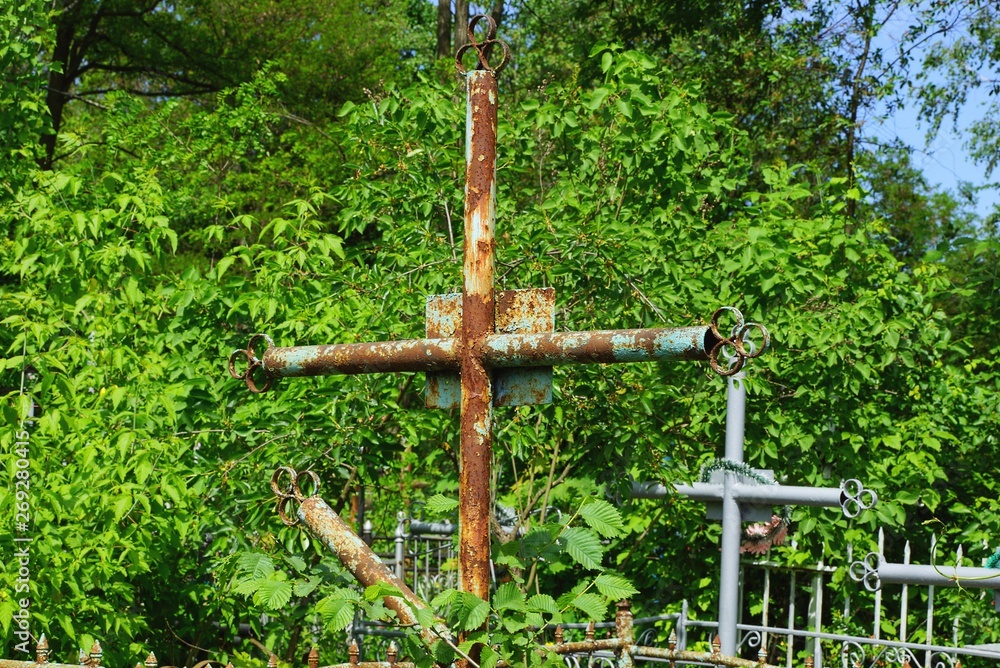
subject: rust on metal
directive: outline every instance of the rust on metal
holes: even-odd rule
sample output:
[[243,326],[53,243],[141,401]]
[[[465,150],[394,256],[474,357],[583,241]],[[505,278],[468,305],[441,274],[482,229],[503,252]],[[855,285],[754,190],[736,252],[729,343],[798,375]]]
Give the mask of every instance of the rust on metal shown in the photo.
[[[491,373],[483,358],[484,341],[495,331],[494,279],[497,112],[498,92],[495,71],[485,68],[467,72],[466,165],[465,209],[463,249],[464,254],[460,357],[461,403],[460,423],[459,572],[462,589],[488,602],[490,579],[490,500],[493,387]],[[483,57],[473,31],[481,18],[476,16],[469,25],[470,45]],[[488,40],[495,36],[495,26],[491,19]],[[477,647],[470,653],[474,661],[479,656]]]
[[[553,288],[498,291],[495,297],[495,331],[500,334],[553,332],[555,320],[555,292]],[[549,403],[552,396],[552,367],[539,364],[505,368],[493,363],[493,406],[535,405]],[[426,307],[427,338],[447,338],[461,336],[462,293],[428,296]],[[454,372],[428,373],[425,391],[425,403],[428,408],[456,408],[460,406],[461,394],[460,373]]]
[[40,664],[44,664],[48,663],[49,653],[50,655],[49,644],[45,635],[43,632],[36,646],[36,663]]
[[486,340],[485,357],[490,364],[497,367],[594,363],[609,363],[657,361],[676,359],[707,359],[705,346],[715,341],[708,327],[685,327],[679,328],[612,330],[584,332],[553,332],[533,334],[497,334]]
[[[413,609],[428,609],[427,603],[418,597],[369,547],[318,494],[319,488],[319,477],[312,471],[296,471],[289,467],[279,467],[272,476],[270,484],[273,492],[278,500],[279,515],[286,524],[291,525],[301,522],[325,545],[336,554],[344,567],[365,587],[377,584],[387,584],[397,589],[401,595],[384,597],[385,606],[396,613],[400,625],[419,626]],[[437,625],[434,629],[420,628],[421,637],[430,648],[441,638],[448,637],[449,633],[444,625]],[[304,495],[301,479],[311,483],[311,496]],[[298,505],[294,520],[288,512],[289,505],[294,503]]]
[[307,664],[308,668],[319,668],[319,655],[317,647],[313,646],[310,650],[307,656]]
[[617,668],[632,668],[634,664],[632,653],[634,636],[633,619],[630,601],[622,600],[617,603],[615,623],[616,635],[619,645],[616,649],[617,663]]
[[458,361],[456,340],[452,339],[412,339],[406,340],[371,343],[340,344],[283,348],[272,347],[265,352],[262,359],[263,369],[270,376],[291,377],[331,374],[358,374],[391,371],[434,371],[454,368]]
[[[477,15],[471,19],[468,29],[468,43],[460,48],[456,54],[456,66],[461,74],[468,74],[462,58],[471,50],[475,51],[477,58],[476,69],[489,71],[494,74],[502,70],[510,60],[510,51],[508,45],[501,41],[495,39],[496,33],[496,24],[492,17],[485,15]],[[489,57],[493,47],[498,45],[502,48],[502,56],[500,62],[495,66],[490,66]],[[485,21],[487,28],[485,37],[482,41],[478,40],[475,34],[475,29],[481,21]]]

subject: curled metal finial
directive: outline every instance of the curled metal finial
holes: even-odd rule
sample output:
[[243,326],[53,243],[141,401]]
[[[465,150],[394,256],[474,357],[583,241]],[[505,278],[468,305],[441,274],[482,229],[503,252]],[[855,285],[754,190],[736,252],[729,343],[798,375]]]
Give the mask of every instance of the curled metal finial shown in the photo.
[[[770,334],[764,326],[757,323],[746,323],[742,313],[734,307],[725,306],[718,309],[712,316],[710,325],[711,331],[717,342],[709,352],[710,365],[717,374],[724,377],[733,376],[741,370],[748,359],[759,357],[768,349],[770,342]],[[732,314],[736,321],[726,336],[720,328],[720,319],[726,314]],[[757,330],[763,338],[759,348],[748,336],[753,330]],[[724,364],[720,359],[723,355],[726,359]]]
[[872,509],[878,503],[878,496],[875,491],[864,487],[862,483],[856,479],[849,479],[842,484],[841,503],[842,510],[845,516],[849,518],[855,518],[863,511]]
[[[282,466],[275,470],[271,477],[270,484],[272,491],[277,498],[277,511],[282,522],[289,527],[299,523],[295,512],[289,512],[293,505],[301,502],[307,498],[318,494],[320,486],[320,481],[318,476],[314,471],[308,470],[297,472],[293,468]],[[304,493],[300,482],[304,477],[313,484],[309,494]],[[288,478],[287,485],[283,479],[286,475]]]
[[881,554],[874,552],[867,554],[863,560],[856,561],[851,564],[849,569],[849,573],[852,579],[857,582],[862,582],[867,590],[872,592],[877,591],[881,588],[881,583],[879,572],[883,560]]
[[[238,349],[233,351],[229,357],[228,368],[230,375],[235,379],[244,381],[249,390],[253,393],[264,393],[272,386],[274,378],[264,370],[262,358],[267,349],[275,346],[273,341],[267,334],[253,334],[246,349]],[[265,374],[265,380],[262,385],[258,385],[253,376],[259,369]],[[246,369],[242,373],[238,373],[236,368],[240,357],[245,358],[247,363]],[[258,356],[257,348],[262,342],[266,345]]]
[[[475,69],[498,73],[506,66],[510,59],[510,49],[506,43],[495,39],[497,26],[494,20],[489,15],[476,15],[471,19],[468,29],[469,43],[461,47],[456,54],[456,65],[459,72],[464,75],[467,71],[463,63],[463,58],[469,50],[475,50],[478,61]],[[499,45],[503,53],[501,61],[494,67],[489,64],[488,58],[493,45]],[[486,38],[481,42],[476,39],[475,30],[480,21],[487,21],[487,31]]]

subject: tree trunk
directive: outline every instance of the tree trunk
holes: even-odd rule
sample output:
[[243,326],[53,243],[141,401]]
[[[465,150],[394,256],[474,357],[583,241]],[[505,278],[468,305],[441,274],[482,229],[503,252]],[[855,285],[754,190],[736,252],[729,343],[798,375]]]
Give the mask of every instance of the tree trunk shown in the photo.
[[436,39],[436,56],[438,59],[447,58],[452,55],[451,50],[451,5],[450,0],[438,0],[437,28]]
[[61,67],[61,72],[51,65],[48,76],[46,99],[46,103],[52,122],[52,134],[46,134],[41,137],[41,143],[44,150],[44,154],[40,161],[40,167],[45,170],[51,169],[53,165],[57,137],[59,132],[64,108],[69,96],[71,87],[73,82],[70,59],[71,49],[75,32],[73,26],[64,24],[57,29],[55,46],[53,52],[52,64],[58,63]]
[[454,41],[455,52],[468,42],[469,4],[467,0],[455,0]]

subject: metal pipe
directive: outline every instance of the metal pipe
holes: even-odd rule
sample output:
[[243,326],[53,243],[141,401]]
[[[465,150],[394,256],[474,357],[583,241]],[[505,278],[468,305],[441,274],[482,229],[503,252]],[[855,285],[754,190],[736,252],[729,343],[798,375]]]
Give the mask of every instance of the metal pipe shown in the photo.
[[487,337],[495,332],[495,304],[493,275],[495,246],[496,149],[497,131],[497,81],[493,70],[479,69],[467,72],[466,178],[462,310],[462,344],[460,352],[461,402],[460,437],[459,560],[461,589],[488,601],[490,577],[490,481],[492,434],[492,382],[490,370],[484,362],[483,351]]
[[454,339],[411,339],[397,341],[288,347],[270,347],[262,355],[263,370],[270,376],[277,378],[341,374],[345,375],[392,371],[442,371],[458,367],[458,342]]
[[[908,594],[908,587],[905,583],[902,588],[901,597],[900,626],[899,639],[904,642],[907,640]],[[904,546],[904,565],[910,565],[911,551],[910,542],[907,540]]]
[[877,570],[878,581],[882,584],[903,584],[987,589],[1000,590],[1000,571],[986,568],[897,564],[881,562]]
[[[845,495],[841,488],[816,488],[803,486],[761,485],[734,483],[732,487],[733,497],[739,501],[747,503],[777,505],[792,504],[817,507],[840,507]],[[720,501],[723,497],[723,486],[719,484],[696,482],[688,485],[678,484],[673,486],[676,493],[695,500],[708,501]],[[654,499],[664,498],[669,494],[664,484],[649,482],[635,482],[632,486],[632,498]]]
[[[728,470],[725,474],[722,507],[722,529],[718,629],[722,653],[731,656],[736,655],[738,644],[737,638],[740,546],[742,531],[741,509],[734,493],[737,477]],[[745,413],[745,388],[742,381],[744,376],[741,371],[727,380],[727,400],[725,456],[729,461],[742,463]]]
[[[930,586],[927,590],[927,618],[925,630],[925,639],[928,644],[932,643],[934,623],[934,587]],[[930,545],[930,554],[935,554],[936,548],[936,534],[932,534]],[[931,652],[928,650],[925,654],[925,666],[930,666]]]
[[[491,331],[477,336],[483,360],[491,368],[508,368],[563,365],[581,363],[608,363],[662,361],[676,359],[704,360],[716,342],[710,327],[692,327],[532,333],[496,334]],[[455,338],[426,338],[382,342],[283,347],[269,347],[261,356],[264,371],[274,378],[360,374],[392,371],[403,372],[429,372],[461,369],[462,358],[459,341]],[[463,324],[470,319],[463,316]],[[468,312],[463,303],[463,314]]]
[[717,341],[708,326],[664,328],[611,330],[583,332],[557,332],[498,334],[488,337],[485,342],[484,356],[491,366],[498,368],[536,366],[548,366],[579,363],[608,363],[662,361],[676,359],[704,360]]
[[408,603],[418,608],[428,608],[427,604],[413,593],[402,580],[385,565],[376,553],[362,541],[324,500],[316,495],[302,500],[296,513],[299,520],[309,528],[317,538],[339,557],[341,562],[357,579],[362,586],[366,587],[381,583],[389,584],[399,589],[402,595],[385,598],[386,606],[395,612],[402,625],[415,625],[417,621]]
[[631,603],[626,600],[622,600],[617,603],[617,607],[615,623],[616,637],[619,641],[619,645],[616,651],[616,668],[633,668],[634,664],[632,653],[634,637],[634,620],[631,610]]
[[411,521],[409,527],[410,536],[423,535],[452,535],[456,532],[457,526],[449,522],[440,523],[438,522],[431,522]]

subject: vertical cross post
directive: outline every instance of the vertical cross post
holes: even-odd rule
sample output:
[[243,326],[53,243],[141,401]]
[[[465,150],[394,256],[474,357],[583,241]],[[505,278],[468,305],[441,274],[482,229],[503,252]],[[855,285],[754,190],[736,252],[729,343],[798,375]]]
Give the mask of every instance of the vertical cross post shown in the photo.
[[462,343],[459,354],[461,387],[460,458],[460,552],[459,556],[461,587],[485,600],[489,599],[489,572],[490,536],[489,532],[493,388],[491,374],[482,356],[486,337],[495,332],[494,270],[497,124],[497,82],[494,70],[484,68],[467,71],[466,178],[464,236],[464,280],[462,298]]
[[[736,656],[737,640],[740,544],[742,531],[742,517],[739,504],[734,494],[734,487],[738,480],[734,474],[726,472],[723,486],[721,555],[718,629],[721,642],[721,650],[725,655]],[[744,454],[745,409],[746,393],[743,381],[745,375],[742,371],[728,378],[725,447],[725,458],[733,462],[742,463]]]

